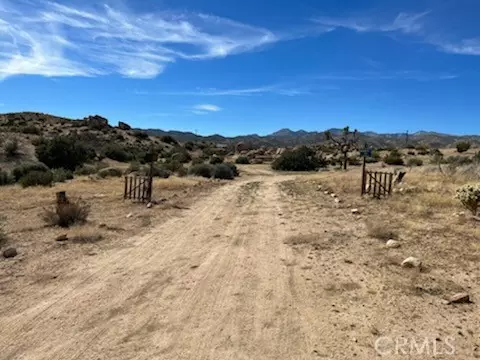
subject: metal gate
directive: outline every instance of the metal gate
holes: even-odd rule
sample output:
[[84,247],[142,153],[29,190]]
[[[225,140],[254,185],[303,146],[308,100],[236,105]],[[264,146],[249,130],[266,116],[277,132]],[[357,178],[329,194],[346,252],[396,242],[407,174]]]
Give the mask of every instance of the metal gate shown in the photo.
[[153,178],[150,176],[140,176],[134,175],[132,176],[126,176],[125,178],[124,199],[130,199],[139,201],[144,202],[150,202],[152,198],[152,190]]
[[362,182],[362,195],[367,194],[377,198],[385,197],[391,194],[392,190],[393,177],[393,173],[387,172],[380,172],[368,171],[364,169],[363,173]]

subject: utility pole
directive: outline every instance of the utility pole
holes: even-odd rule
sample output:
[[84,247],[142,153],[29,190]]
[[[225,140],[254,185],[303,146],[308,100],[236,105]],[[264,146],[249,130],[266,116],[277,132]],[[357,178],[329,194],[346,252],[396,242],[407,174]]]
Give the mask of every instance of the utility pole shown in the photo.
[[407,129],[406,134],[406,147],[408,147],[409,143],[409,132]]

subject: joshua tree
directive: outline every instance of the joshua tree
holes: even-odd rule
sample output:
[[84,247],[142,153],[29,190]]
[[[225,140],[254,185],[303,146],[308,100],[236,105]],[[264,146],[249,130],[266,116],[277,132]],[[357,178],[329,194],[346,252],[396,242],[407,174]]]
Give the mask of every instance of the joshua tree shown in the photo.
[[350,151],[358,150],[358,131],[355,129],[352,133],[348,125],[343,130],[342,134],[338,137],[334,137],[330,131],[325,132],[326,139],[331,142],[336,150],[344,156],[342,160],[343,164],[343,169],[346,171],[348,162],[348,155]]

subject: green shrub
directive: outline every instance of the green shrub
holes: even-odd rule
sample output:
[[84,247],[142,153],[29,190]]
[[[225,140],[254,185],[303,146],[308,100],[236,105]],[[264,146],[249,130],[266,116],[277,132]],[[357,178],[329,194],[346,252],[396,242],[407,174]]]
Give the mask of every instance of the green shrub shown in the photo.
[[473,156],[472,160],[477,163],[480,163],[480,151],[478,152]]
[[212,165],[208,164],[197,164],[199,165],[194,165],[190,168],[188,172],[190,175],[199,176],[206,178],[210,178],[212,177],[214,172],[214,168]]
[[102,178],[111,177],[119,177],[123,176],[123,172],[121,169],[113,167],[108,167],[98,171],[98,175]]
[[193,151],[195,147],[194,143],[191,141],[189,141],[184,144],[184,148],[189,151]]
[[234,174],[231,168],[226,164],[217,164],[214,166],[213,177],[216,179],[223,179],[230,180],[234,179]]
[[132,161],[127,169],[126,168],[125,174],[130,174],[135,172],[139,172],[141,169],[141,164],[139,162],[135,161],[133,163]]
[[444,161],[445,163],[454,165],[458,166],[467,165],[471,164],[473,161],[471,158],[464,156],[448,156]]
[[224,158],[219,156],[218,156],[215,155],[211,157],[209,162],[213,165],[220,164],[224,162]]
[[37,127],[33,125],[28,125],[21,128],[21,132],[25,134],[39,135],[41,134],[41,130]]
[[47,172],[50,170],[49,169],[45,164],[41,163],[28,163],[14,168],[12,173],[14,178],[16,182],[29,173],[34,171],[39,172]]
[[230,168],[234,176],[235,177],[239,176],[239,172],[237,166],[235,164],[228,162],[227,163],[223,163]]
[[17,139],[15,138],[10,140],[5,143],[4,148],[5,154],[7,158],[13,158],[19,155],[19,143]]
[[238,164],[250,164],[250,162],[248,158],[249,157],[244,156],[240,156],[236,159],[235,163]]
[[392,149],[389,154],[385,156],[384,161],[386,164],[391,165],[404,165],[404,161],[402,157],[402,154],[396,149]]
[[360,157],[356,156],[350,156],[348,159],[348,164],[352,166],[358,166],[362,164]]
[[116,144],[110,144],[105,147],[103,151],[104,156],[110,159],[121,162],[127,162],[132,161],[133,157],[132,153],[126,150],[123,146]]
[[80,200],[75,201],[64,204],[57,204],[54,209],[45,209],[42,218],[47,224],[51,226],[69,227],[75,224],[82,224],[86,222],[90,211],[90,205]]
[[480,207],[480,183],[476,184],[471,184],[465,185],[461,187],[456,190],[456,197],[462,204],[465,208],[472,212],[473,216],[477,215],[478,211]]
[[51,168],[62,168],[73,171],[87,161],[95,157],[95,153],[92,149],[87,147],[71,138],[58,136],[50,140],[46,140],[36,147],[36,153],[38,160],[44,163]]
[[465,141],[461,141],[457,143],[456,146],[458,152],[461,153],[468,151],[470,149],[471,145],[469,142]]
[[73,172],[70,170],[66,170],[62,168],[58,169],[54,169],[52,170],[53,178],[53,182],[57,183],[60,182],[64,182],[68,180],[72,180],[74,177]]
[[185,177],[188,173],[188,169],[184,166],[182,166],[182,167],[178,169],[176,173],[178,177]]
[[173,145],[178,145],[178,142],[173,137],[169,135],[164,135],[166,136],[161,136],[160,139],[162,142]]
[[137,138],[138,139],[142,139],[140,140],[147,139],[149,138],[149,136],[146,132],[140,131],[134,131],[133,136]]
[[143,169],[145,175],[149,175],[151,170],[152,170],[152,176],[155,177],[166,179],[170,177],[172,173],[170,170],[160,167],[154,165],[151,169],[150,166],[148,166],[144,167],[144,171]]
[[274,170],[291,171],[312,171],[316,170],[321,167],[325,167],[327,163],[326,163],[325,159],[320,159],[315,156],[315,151],[305,146],[301,146],[301,147],[295,150],[291,151],[286,151],[278,158],[272,163],[272,167]]
[[3,186],[13,184],[15,181],[14,177],[8,172],[0,169],[0,186]]
[[173,161],[177,161],[180,163],[187,163],[191,161],[191,157],[190,155],[185,149],[181,148],[176,148],[172,154],[171,156],[171,160]]
[[84,164],[83,166],[79,167],[75,170],[75,175],[83,176],[90,175],[94,174],[98,172],[98,168],[96,166],[88,164]]
[[53,182],[53,174],[50,170],[45,172],[43,171],[32,171],[23,176],[19,181],[20,185],[25,188],[27,187],[36,186],[51,186]]
[[423,160],[415,157],[408,159],[407,164],[407,166],[411,167],[416,166],[422,166],[423,164]]
[[195,158],[193,158],[192,161],[192,165],[204,164],[202,163],[204,163],[204,159],[199,157]]

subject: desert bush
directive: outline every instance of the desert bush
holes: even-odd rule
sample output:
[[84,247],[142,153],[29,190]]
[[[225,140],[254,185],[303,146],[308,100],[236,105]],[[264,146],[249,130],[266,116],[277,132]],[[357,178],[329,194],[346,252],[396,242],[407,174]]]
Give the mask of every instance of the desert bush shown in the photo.
[[397,239],[398,235],[397,231],[391,228],[391,224],[387,222],[381,221],[376,222],[374,221],[368,221],[366,224],[367,228],[367,232],[368,236],[382,240],[387,241],[390,239]]
[[0,216],[0,246],[4,245],[7,242],[8,238],[8,237],[6,233],[4,228],[4,224],[5,218],[2,216]]
[[120,177],[124,174],[123,173],[122,169],[117,168],[113,167],[108,167],[98,171],[98,175],[102,178],[111,177]]
[[231,170],[234,176],[235,177],[239,176],[239,172],[237,166],[235,164],[229,162],[225,163],[226,167],[227,165]]
[[214,172],[214,168],[212,165],[208,164],[197,164],[199,165],[194,165],[190,167],[189,172],[188,170],[189,175],[199,176],[207,178],[211,178],[212,177]]
[[103,150],[103,152],[104,156],[110,159],[121,162],[127,162],[132,161],[133,157],[132,153],[126,150],[123,146],[116,144],[111,144],[106,146]]
[[7,158],[13,158],[19,155],[19,143],[17,139],[15,138],[13,138],[5,143],[4,147],[4,151]]
[[478,152],[473,156],[472,160],[477,163],[480,163],[480,151]]
[[472,164],[473,160],[471,158],[464,156],[448,156],[444,161],[445,163],[450,164],[457,166],[460,166]]
[[468,184],[461,187],[456,190],[456,197],[462,204],[465,208],[472,212],[473,215],[477,215],[478,211],[480,207],[480,183],[476,184]]
[[456,144],[456,146],[457,152],[462,153],[468,151],[470,149],[471,145],[469,142],[465,141],[461,141]]
[[53,182],[57,183],[58,182],[64,182],[68,180],[72,180],[74,177],[74,175],[72,171],[70,170],[66,170],[62,168],[58,169],[54,169],[52,170],[53,178]]
[[181,162],[175,160],[171,160],[164,163],[163,163],[161,167],[166,170],[170,171],[172,173],[176,172],[181,168],[183,167],[182,163],[179,163]]
[[62,168],[73,171],[78,167],[82,165],[87,161],[95,157],[95,152],[90,148],[71,138],[58,136],[50,140],[46,140],[44,141],[36,147],[36,153],[38,160],[44,163],[51,168]]
[[142,173],[147,176],[151,173],[149,172],[152,171],[152,176],[155,177],[166,179],[170,177],[172,173],[173,172],[169,170],[162,167],[159,167],[154,165],[152,168],[150,166],[146,166],[142,169]]
[[15,181],[14,177],[7,171],[5,170],[0,169],[0,186],[3,186],[13,184]]
[[176,173],[178,177],[184,177],[188,175],[188,169],[184,166],[183,166],[177,170]]
[[90,205],[80,199],[64,204],[57,204],[55,208],[51,209],[44,209],[42,216],[43,220],[50,226],[58,226],[66,228],[71,226],[75,224],[82,224],[86,222],[89,214],[90,214]]
[[226,164],[217,164],[214,166],[213,177],[216,179],[223,179],[230,180],[234,179],[234,174],[231,168]]
[[240,156],[236,159],[235,163],[238,164],[250,164],[250,162],[248,158],[249,157],[244,156]]
[[173,161],[177,161],[180,163],[187,163],[191,161],[191,156],[186,149],[182,148],[176,148],[172,151],[171,160]]
[[41,172],[47,172],[50,170],[49,169],[45,164],[41,163],[27,163],[25,164],[24,164],[14,168],[12,173],[15,181],[18,181],[23,177],[29,173],[34,171]]
[[361,161],[360,157],[356,156],[350,156],[348,159],[348,164],[352,166],[357,166],[361,165]]
[[184,144],[184,148],[189,151],[193,151],[195,147],[195,144],[191,141],[189,141]]
[[386,164],[391,165],[404,165],[404,161],[402,157],[402,154],[396,149],[392,149],[389,154],[385,156],[384,161]]
[[213,155],[210,159],[209,163],[213,165],[220,164],[224,162],[224,158],[219,156]]
[[323,159],[318,159],[315,155],[315,151],[305,146],[301,146],[301,147],[295,150],[290,151],[286,151],[278,158],[272,163],[272,167],[274,170],[291,171],[313,171],[318,169],[318,168],[326,166],[326,161]]
[[146,132],[140,131],[134,131],[133,134],[133,136],[141,140],[150,138],[149,137],[149,136]]
[[423,164],[423,160],[415,157],[408,159],[407,164],[407,166],[411,167],[418,166],[422,166]]
[[19,180],[20,185],[24,188],[34,186],[51,186],[53,182],[53,175],[52,171],[48,170],[49,171],[33,171],[29,172],[25,175]]
[[416,154],[416,152],[411,150],[410,149],[407,153],[408,155],[415,156]]
[[192,161],[192,165],[204,164],[202,163],[204,163],[204,159],[199,157],[195,158],[193,158]]
[[25,134],[39,135],[41,134],[41,130],[37,127],[33,125],[28,125],[21,128],[21,132]]
[[94,174],[98,172],[98,168],[94,165],[88,164],[84,164],[83,166],[79,167],[75,170],[75,175],[79,175],[80,176],[84,175],[85,176]]
[[173,145],[178,145],[178,144],[177,140],[173,138],[173,137],[169,135],[164,135],[166,136],[161,136],[160,139],[162,142]]
[[134,172],[139,172],[141,169],[141,164],[139,162],[135,161],[133,162],[131,162],[129,166],[125,171],[125,174],[130,174]]

